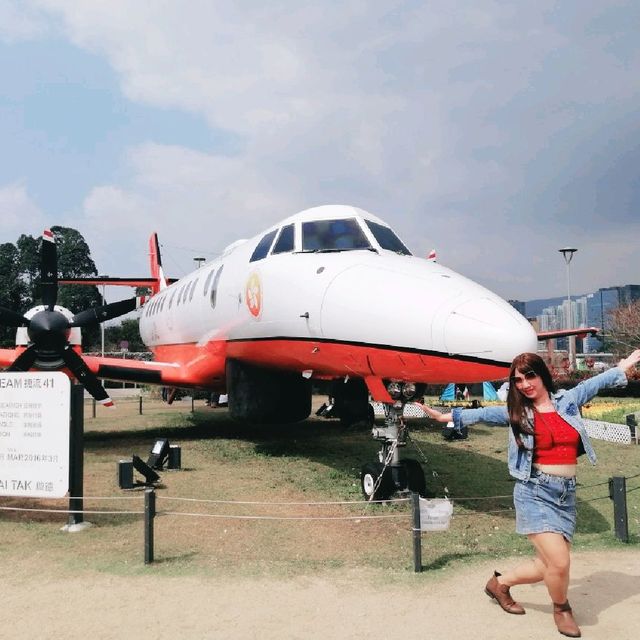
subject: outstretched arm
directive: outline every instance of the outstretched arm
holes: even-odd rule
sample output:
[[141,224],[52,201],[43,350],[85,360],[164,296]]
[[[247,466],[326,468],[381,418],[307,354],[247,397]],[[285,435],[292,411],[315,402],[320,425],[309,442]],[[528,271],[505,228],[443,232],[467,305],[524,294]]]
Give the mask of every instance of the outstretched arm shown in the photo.
[[424,404],[418,402],[414,403],[421,408],[428,417],[439,422],[447,423],[452,421],[453,417],[451,412],[443,413]]
[[635,367],[640,361],[640,349],[634,351],[627,357],[619,361],[617,366],[603,372],[591,378],[584,380],[575,387],[567,392],[567,397],[573,397],[578,406],[582,406],[597,394],[601,389],[611,387],[623,387],[627,385],[627,379]]
[[636,365],[640,364],[640,349],[637,349],[630,354],[627,358],[622,359],[618,362],[617,366],[622,369],[627,377],[632,372]]

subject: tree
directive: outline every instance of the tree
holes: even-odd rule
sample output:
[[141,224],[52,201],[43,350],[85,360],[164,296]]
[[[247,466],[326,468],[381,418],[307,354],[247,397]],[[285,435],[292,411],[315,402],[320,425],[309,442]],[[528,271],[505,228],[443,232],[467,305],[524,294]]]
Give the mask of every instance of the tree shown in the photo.
[[[30,308],[41,303],[41,294],[39,285],[41,264],[40,249],[42,239],[23,234],[18,239],[15,246],[9,242],[0,246],[0,305],[24,314]],[[51,228],[56,238],[58,262],[58,278],[65,279],[93,276],[97,275],[95,264],[91,257],[89,248],[81,234],[72,228],[56,226]],[[97,287],[80,285],[60,285],[57,303],[75,313],[103,303]],[[82,330],[84,349],[99,342],[99,329],[97,324]],[[12,346],[15,342],[15,329],[0,328],[0,340],[4,346]]]
[[120,350],[120,344],[125,340],[128,344],[128,350],[132,352],[138,352],[147,351],[147,347],[143,342],[140,336],[139,329],[139,323],[137,319],[124,319],[121,324],[110,326],[105,328],[105,343],[108,345],[106,350],[115,351]]
[[[26,287],[20,275],[19,257],[19,253],[16,247],[10,243],[4,243],[0,245],[0,306],[21,312],[23,312],[23,299],[25,295]],[[5,347],[9,347],[14,346],[16,329],[12,327],[0,326],[0,344]]]
[[40,276],[40,247],[41,239],[35,238],[29,235],[22,234],[18,239],[16,244],[18,255],[20,275],[24,285],[24,292],[22,300],[22,307],[21,311],[25,311],[39,303],[37,286]]
[[[58,279],[68,279],[97,276],[97,270],[94,262],[91,257],[89,248],[81,234],[72,228],[53,226],[51,229],[55,236],[58,254]],[[76,312],[102,303],[102,298],[97,287],[81,285],[62,285],[59,289],[58,299],[59,303],[72,311]]]
[[626,356],[632,350],[640,347],[640,300],[636,300],[635,302],[617,307],[610,312],[611,329],[609,338],[612,350],[617,356]]

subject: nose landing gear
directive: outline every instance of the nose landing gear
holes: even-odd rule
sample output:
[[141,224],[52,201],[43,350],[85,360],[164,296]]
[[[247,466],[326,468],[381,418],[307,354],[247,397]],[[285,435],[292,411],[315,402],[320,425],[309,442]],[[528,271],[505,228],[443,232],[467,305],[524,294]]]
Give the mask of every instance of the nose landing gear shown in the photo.
[[381,442],[381,448],[378,454],[378,461],[365,464],[361,470],[361,487],[364,497],[368,500],[387,500],[396,492],[416,492],[425,497],[427,493],[425,477],[421,464],[417,461],[412,459],[400,459],[399,449],[407,445],[408,429],[403,417],[404,402],[398,401],[392,404],[385,404],[385,426],[372,428],[372,434],[375,439]]

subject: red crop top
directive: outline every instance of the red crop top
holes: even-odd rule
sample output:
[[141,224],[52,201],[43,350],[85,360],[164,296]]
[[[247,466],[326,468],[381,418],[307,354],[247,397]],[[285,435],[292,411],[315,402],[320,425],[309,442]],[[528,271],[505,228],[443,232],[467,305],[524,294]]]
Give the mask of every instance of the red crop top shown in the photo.
[[542,413],[535,412],[534,421],[534,435],[535,441],[533,463],[556,465],[577,463],[577,451],[580,438],[580,434],[556,412]]

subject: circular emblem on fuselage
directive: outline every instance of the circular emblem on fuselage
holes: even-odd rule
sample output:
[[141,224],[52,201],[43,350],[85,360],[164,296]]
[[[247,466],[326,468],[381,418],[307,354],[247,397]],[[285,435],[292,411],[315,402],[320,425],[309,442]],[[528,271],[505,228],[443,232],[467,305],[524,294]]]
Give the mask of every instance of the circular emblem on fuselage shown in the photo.
[[255,317],[259,317],[262,307],[262,291],[260,279],[257,273],[253,272],[248,279],[245,288],[245,302],[251,314]]

